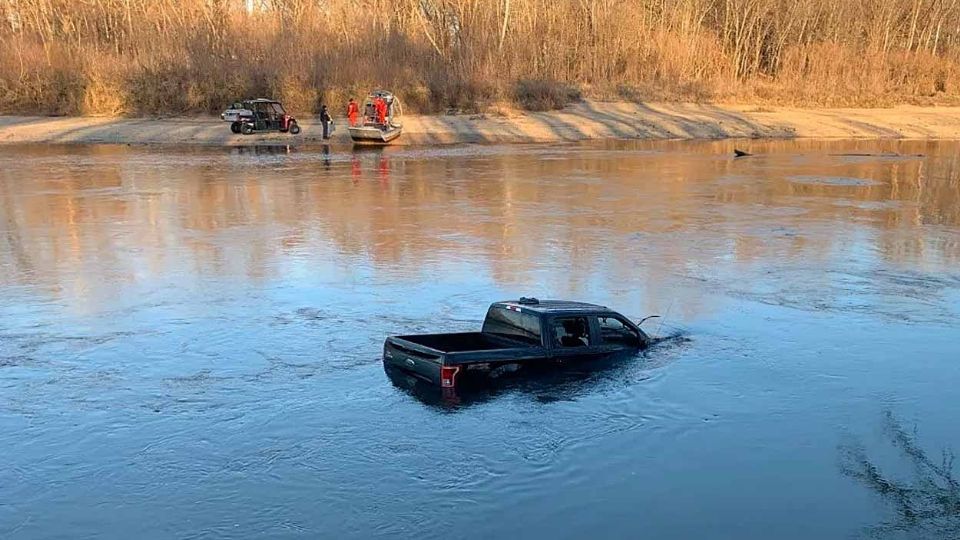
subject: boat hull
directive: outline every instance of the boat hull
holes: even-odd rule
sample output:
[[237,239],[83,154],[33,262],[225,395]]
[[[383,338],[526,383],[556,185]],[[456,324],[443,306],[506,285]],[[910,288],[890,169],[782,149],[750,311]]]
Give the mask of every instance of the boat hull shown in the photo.
[[398,138],[402,132],[402,128],[393,126],[386,129],[382,129],[375,126],[353,126],[348,128],[351,138],[355,144],[366,144],[383,145],[388,144]]

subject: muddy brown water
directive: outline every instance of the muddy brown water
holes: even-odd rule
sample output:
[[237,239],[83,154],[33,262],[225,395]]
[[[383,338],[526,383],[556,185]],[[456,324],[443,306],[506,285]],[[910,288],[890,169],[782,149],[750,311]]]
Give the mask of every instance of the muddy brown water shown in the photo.
[[[731,141],[463,147],[352,152],[345,148],[3,147],[0,157],[0,538],[584,538],[957,538],[960,502],[950,455],[960,444],[960,142]],[[542,378],[514,380],[478,394],[444,397],[384,373],[378,355],[388,334],[476,329],[488,302],[522,295],[602,302],[634,318],[662,314],[644,326],[667,339],[639,356]],[[756,155],[733,160],[734,146]]]

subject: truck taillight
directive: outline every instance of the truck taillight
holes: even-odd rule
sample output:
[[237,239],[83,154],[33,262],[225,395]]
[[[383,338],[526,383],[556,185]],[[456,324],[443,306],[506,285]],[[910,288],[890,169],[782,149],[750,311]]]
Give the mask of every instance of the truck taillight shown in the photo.
[[455,378],[461,368],[458,366],[442,366],[440,374],[441,387],[446,388],[453,388],[455,384]]

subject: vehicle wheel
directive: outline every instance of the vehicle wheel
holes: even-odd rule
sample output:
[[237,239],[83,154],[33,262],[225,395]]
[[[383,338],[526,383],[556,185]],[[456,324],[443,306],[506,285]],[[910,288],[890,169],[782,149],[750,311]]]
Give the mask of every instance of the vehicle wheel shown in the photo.
[[253,126],[250,124],[246,124],[246,123],[241,125],[241,133],[245,135],[248,135],[253,133]]
[[301,131],[301,129],[297,123],[296,122],[292,122],[289,127],[289,132],[294,135],[298,135]]
[[242,125],[240,122],[236,121],[232,123],[231,122],[230,128],[232,133],[237,134],[241,133]]

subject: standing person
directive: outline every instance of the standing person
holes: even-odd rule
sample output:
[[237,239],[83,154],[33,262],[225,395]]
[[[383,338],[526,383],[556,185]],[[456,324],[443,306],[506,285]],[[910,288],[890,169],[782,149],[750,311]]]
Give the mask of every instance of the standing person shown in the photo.
[[331,119],[326,105],[321,105],[320,118],[322,125],[323,139],[329,139],[330,137],[329,131]]
[[386,125],[386,104],[385,100],[381,97],[377,97],[375,101],[376,110],[377,116],[377,123],[381,125]]
[[375,106],[372,101],[368,101],[365,106],[365,110],[364,114],[365,122],[373,123],[376,119]]
[[359,108],[357,104],[353,98],[350,98],[348,103],[347,112],[348,121],[350,126],[357,126],[357,119],[359,112]]

